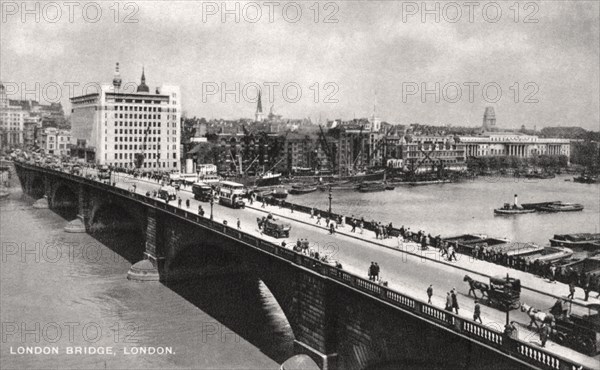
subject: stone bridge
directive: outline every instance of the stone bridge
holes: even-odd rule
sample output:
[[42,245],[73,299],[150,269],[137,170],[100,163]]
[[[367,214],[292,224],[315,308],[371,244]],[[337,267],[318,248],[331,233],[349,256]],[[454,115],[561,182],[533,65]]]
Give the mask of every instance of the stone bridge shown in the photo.
[[190,254],[205,256],[212,261],[243,266],[245,270],[261,279],[270,290],[285,314],[295,337],[295,352],[310,355],[322,369],[385,369],[409,367],[436,368],[509,368],[580,369],[578,364],[550,353],[534,344],[510,338],[495,330],[458,316],[378,284],[249,234],[163,202],[92,180],[58,171],[22,163],[14,163],[25,193],[56,210],[70,208],[78,217],[67,225],[66,230],[91,232],[108,228],[139,232],[144,241],[138,255],[145,260],[138,273],[158,273],[160,280],[183,279],[202,272],[204,265],[192,266],[184,263]]

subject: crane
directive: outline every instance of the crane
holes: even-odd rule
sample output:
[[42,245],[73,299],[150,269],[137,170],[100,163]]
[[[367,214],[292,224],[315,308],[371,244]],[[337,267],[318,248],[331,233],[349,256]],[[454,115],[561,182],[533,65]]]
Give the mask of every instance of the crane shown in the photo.
[[322,125],[319,125],[320,133],[319,137],[321,144],[328,157],[330,166],[332,173],[335,173],[335,159],[332,148],[330,147],[328,142],[327,141],[323,130]]

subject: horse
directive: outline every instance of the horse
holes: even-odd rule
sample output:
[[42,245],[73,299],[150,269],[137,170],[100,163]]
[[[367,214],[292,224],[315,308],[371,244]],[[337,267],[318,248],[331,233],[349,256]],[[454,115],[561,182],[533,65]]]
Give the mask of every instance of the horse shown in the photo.
[[479,290],[482,294],[482,298],[487,295],[489,288],[488,284],[472,279],[469,275],[465,275],[463,281],[468,282],[468,283],[470,287],[468,294],[470,296],[472,291],[475,298],[478,298],[475,291]]
[[554,326],[555,317],[551,313],[547,313],[526,304],[527,303],[522,303],[520,308],[521,312],[526,312],[530,319],[531,320],[528,326],[530,329],[534,324],[538,330],[540,327],[537,322],[544,323]]

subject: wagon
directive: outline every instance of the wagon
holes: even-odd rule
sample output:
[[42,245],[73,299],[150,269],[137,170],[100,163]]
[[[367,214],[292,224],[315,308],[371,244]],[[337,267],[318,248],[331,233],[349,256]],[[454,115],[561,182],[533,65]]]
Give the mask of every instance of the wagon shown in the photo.
[[520,305],[520,300],[521,284],[519,279],[511,278],[507,276],[506,277],[500,276],[490,277],[489,289],[487,293],[489,306],[492,306],[509,309],[517,309]]
[[263,218],[265,219],[256,218],[260,228],[261,226],[264,233],[268,235],[272,236],[276,238],[284,237],[288,237],[291,229],[291,223],[285,222],[272,218]]
[[590,303],[585,306],[586,314],[575,314],[577,313],[564,314],[569,310],[564,310],[563,314],[555,311],[551,311],[555,316],[556,322],[550,338],[559,344],[572,348],[589,356],[596,356],[600,351],[600,304]]

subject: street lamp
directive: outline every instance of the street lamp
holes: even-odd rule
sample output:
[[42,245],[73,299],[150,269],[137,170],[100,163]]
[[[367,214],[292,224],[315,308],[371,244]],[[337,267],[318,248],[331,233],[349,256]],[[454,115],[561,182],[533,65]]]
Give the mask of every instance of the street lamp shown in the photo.
[[[511,302],[507,301],[506,304],[506,324],[508,327],[510,320],[509,318],[510,314]],[[508,287],[510,283],[510,280],[508,272],[506,277],[507,281],[506,287]],[[506,291],[506,288],[505,289]]]
[[210,202],[211,210],[210,219],[212,222],[213,218],[213,212],[214,196],[214,192],[215,191],[211,190],[211,195]]
[[329,192],[328,196],[329,202],[329,215],[331,218],[332,208],[332,188],[330,184],[329,188]]

